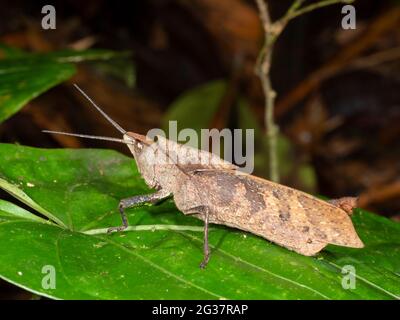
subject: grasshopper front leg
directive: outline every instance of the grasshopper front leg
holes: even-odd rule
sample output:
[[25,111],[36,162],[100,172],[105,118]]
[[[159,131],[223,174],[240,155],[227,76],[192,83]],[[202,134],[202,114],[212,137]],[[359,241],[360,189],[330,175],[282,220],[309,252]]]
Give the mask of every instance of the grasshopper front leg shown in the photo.
[[170,194],[165,192],[161,189],[155,193],[146,195],[139,195],[124,199],[121,200],[119,204],[119,211],[121,216],[122,222],[122,226],[116,227],[112,227],[107,230],[108,234],[114,231],[122,231],[128,227],[128,222],[126,214],[125,209],[142,205],[148,203],[154,204],[169,196]]

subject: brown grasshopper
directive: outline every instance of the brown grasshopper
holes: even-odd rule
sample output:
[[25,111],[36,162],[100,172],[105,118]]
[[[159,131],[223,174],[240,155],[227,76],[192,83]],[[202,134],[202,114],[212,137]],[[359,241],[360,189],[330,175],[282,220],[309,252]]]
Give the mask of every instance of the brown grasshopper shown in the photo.
[[208,228],[210,223],[229,226],[255,234],[300,254],[308,256],[316,254],[329,244],[358,248],[362,248],[363,244],[356,233],[349,215],[356,204],[356,198],[343,198],[326,202],[304,192],[238,171],[238,167],[209,152],[176,143],[158,135],[154,139],[135,133],[126,131],[113,120],[84,93],[76,84],[75,86],[108,121],[123,134],[123,139],[50,131],[45,132],[112,141],[126,144],[134,156],[140,173],[148,186],[156,190],[153,194],[134,196],[120,201],[119,208],[122,220],[122,226],[109,228],[108,232],[125,230],[128,225],[125,209],[147,203],[154,204],[168,197],[172,196],[178,209],[187,215],[192,215],[204,221],[204,257],[199,267],[204,268],[208,263],[210,255],[208,240]]

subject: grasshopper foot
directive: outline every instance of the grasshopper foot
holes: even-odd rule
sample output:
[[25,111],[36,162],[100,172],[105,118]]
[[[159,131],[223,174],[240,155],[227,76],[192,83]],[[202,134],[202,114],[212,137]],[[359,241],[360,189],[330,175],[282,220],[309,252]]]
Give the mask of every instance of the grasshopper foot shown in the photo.
[[205,269],[205,268],[207,265],[209,261],[209,253],[208,255],[204,257],[203,261],[201,262],[200,267],[201,269]]
[[126,226],[121,226],[117,227],[112,227],[107,230],[107,234],[109,234],[113,232],[119,232],[124,230],[128,227]]

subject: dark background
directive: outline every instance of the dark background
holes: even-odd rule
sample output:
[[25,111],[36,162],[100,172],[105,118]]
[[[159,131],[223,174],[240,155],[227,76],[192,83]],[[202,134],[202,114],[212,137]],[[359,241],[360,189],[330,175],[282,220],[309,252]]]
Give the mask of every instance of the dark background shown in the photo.
[[[132,52],[131,61],[135,68],[136,83],[132,88],[119,78],[102,73],[93,65],[83,63],[74,79],[54,88],[31,102],[20,112],[9,119],[0,126],[0,141],[40,147],[109,147],[128,153],[123,146],[93,141],[45,135],[40,132],[44,128],[56,130],[115,136],[115,131],[104,122],[71,87],[71,82],[76,82],[124,127],[136,132],[145,133],[152,128],[159,127],[167,108],[176,98],[189,89],[216,79],[227,79],[230,88],[228,105],[215,121],[233,128],[230,113],[239,95],[246,97],[259,125],[263,126],[264,100],[259,80],[254,73],[254,64],[262,43],[263,35],[255,2],[242,0],[205,0],[81,1],[75,0],[46,2],[13,0],[0,2],[0,42],[34,52],[46,52],[69,48],[81,49],[102,48]],[[307,163],[315,173],[316,181],[313,190],[307,190],[333,198],[347,195],[360,195],[360,206],[395,220],[400,219],[400,22],[400,1],[357,0],[354,5],[357,11],[357,30],[345,31],[340,26],[342,5],[336,5],[307,14],[292,21],[279,39],[274,52],[271,77],[278,95],[276,118],[282,133],[291,143],[292,173],[283,177],[283,183],[300,188],[302,184],[295,173],[300,165]],[[46,4],[53,4],[57,11],[57,30],[41,30],[41,7]],[[30,294],[4,283],[0,283],[0,298],[32,298]],[[292,1],[270,0],[272,18],[280,17]],[[287,103],[293,92],[303,93],[304,98]],[[310,75],[314,85],[309,86]]]

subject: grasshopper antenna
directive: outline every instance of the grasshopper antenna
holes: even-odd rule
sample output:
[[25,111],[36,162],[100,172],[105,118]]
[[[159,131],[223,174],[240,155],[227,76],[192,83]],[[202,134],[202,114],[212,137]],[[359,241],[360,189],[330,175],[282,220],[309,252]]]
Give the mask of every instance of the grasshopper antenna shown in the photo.
[[123,135],[127,133],[127,131],[125,130],[117,123],[106,114],[90,97],[76,84],[73,84],[76,89],[95,107],[115,128],[123,134]]
[[102,140],[116,142],[126,144],[133,144],[126,140],[115,138],[102,136],[98,136],[81,134],[70,133],[58,131],[42,130],[42,132],[47,133],[64,135],[78,137],[90,139]]

